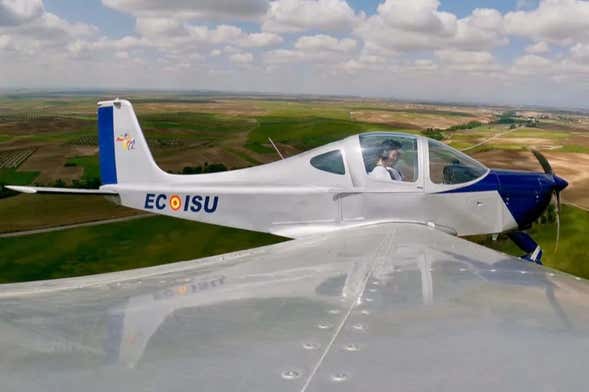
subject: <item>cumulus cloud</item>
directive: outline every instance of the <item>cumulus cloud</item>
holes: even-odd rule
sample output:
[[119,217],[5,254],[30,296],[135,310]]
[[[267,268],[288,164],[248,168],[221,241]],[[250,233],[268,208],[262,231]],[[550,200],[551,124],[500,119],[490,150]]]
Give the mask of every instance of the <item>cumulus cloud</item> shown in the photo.
[[357,41],[353,39],[347,38],[338,39],[329,35],[321,34],[310,36],[303,36],[297,39],[292,49],[277,49],[266,52],[263,58],[266,65],[287,64],[291,64],[304,62],[322,65],[329,64],[334,65],[343,61],[356,49]]
[[383,71],[387,66],[387,62],[385,58],[381,56],[368,54],[364,53],[355,58],[352,58],[337,65],[337,69],[344,72],[348,74],[357,74],[362,72],[373,71]]
[[285,64],[291,65],[298,63],[306,63],[321,66],[321,68],[333,66],[346,58],[344,54],[338,52],[328,51],[306,51],[298,49],[277,49],[266,52],[263,57],[264,63],[268,65]]
[[184,19],[197,18],[246,19],[256,19],[265,13],[268,7],[268,0],[241,0],[237,1],[227,0],[101,0],[104,5],[113,9],[136,16],[168,16],[173,15],[178,18]]
[[56,54],[48,51],[58,49],[57,55],[64,55],[65,49],[71,43],[83,39],[88,39],[97,35],[98,31],[96,27],[82,23],[72,23],[65,20],[52,13],[44,12],[41,15],[27,22],[17,25],[0,27],[0,35],[9,43],[4,46],[4,50],[10,50],[13,55],[22,56],[44,56],[48,54]]
[[264,32],[258,33],[247,33],[237,26],[221,24],[213,28],[201,25],[195,25],[190,23],[172,19],[159,17],[139,17],[136,22],[136,30],[143,39],[160,48],[175,48],[179,50],[183,48],[205,48],[217,45],[225,45],[229,44],[246,48],[260,48],[277,45],[283,41],[282,37],[276,34]]
[[457,26],[457,20],[455,15],[450,13],[438,11],[439,3],[437,0],[416,0],[412,1],[394,0],[388,0],[378,6],[378,13],[387,26],[410,32],[429,33],[447,35],[451,35],[455,34]]
[[295,44],[295,48],[305,51],[325,51],[348,52],[354,50],[357,44],[356,40],[347,38],[339,40],[331,36],[320,34],[321,35],[307,36],[300,37]]
[[589,44],[583,44],[579,43],[570,48],[570,53],[573,60],[581,62],[589,62]]
[[535,10],[510,12],[505,15],[505,26],[507,31],[511,34],[526,37],[538,41],[544,41],[564,45],[569,45],[577,41],[589,41],[589,2],[578,0],[543,0]]
[[283,42],[283,39],[280,35],[272,33],[262,32],[260,33],[251,33],[244,37],[240,39],[240,45],[244,47],[263,47],[274,46],[279,44]]
[[351,29],[362,16],[355,13],[345,0],[276,0],[271,2],[262,24],[262,30],[280,33],[302,32],[309,30],[336,31],[345,31]]
[[364,20],[354,32],[367,43],[375,47],[403,51],[454,48],[476,50],[487,49],[506,44],[507,40],[504,34],[502,15],[496,10],[490,9],[476,9],[467,17],[459,19],[453,14],[439,10],[439,1],[435,0],[387,0],[378,7],[378,13]]
[[495,61],[494,57],[491,53],[483,51],[445,50],[436,50],[435,55],[439,60],[441,65],[450,70],[457,71],[475,72],[482,73],[480,72],[488,73],[497,71],[500,72],[501,68]]
[[42,0],[0,0],[0,26],[11,26],[21,24],[29,21],[41,16],[44,12]]
[[233,63],[240,64],[248,64],[252,63],[254,58],[253,59],[253,54],[245,52],[247,53],[236,53],[230,56],[229,58]]

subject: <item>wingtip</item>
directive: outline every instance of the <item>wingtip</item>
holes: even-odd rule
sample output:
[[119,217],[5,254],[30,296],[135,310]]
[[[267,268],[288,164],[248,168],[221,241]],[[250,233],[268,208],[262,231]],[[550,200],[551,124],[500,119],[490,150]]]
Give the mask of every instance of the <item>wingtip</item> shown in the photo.
[[25,186],[5,185],[5,188],[18,192],[23,193],[35,193],[37,192],[34,188]]

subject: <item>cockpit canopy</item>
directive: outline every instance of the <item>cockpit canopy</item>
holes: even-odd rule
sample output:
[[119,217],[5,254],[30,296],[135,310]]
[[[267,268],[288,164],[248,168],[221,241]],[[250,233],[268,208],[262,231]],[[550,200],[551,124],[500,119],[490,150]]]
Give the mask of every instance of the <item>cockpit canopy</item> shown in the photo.
[[[442,143],[429,139],[406,134],[382,133],[359,134],[359,138],[364,166],[369,178],[376,181],[392,182],[416,182],[419,176],[419,149],[424,150],[422,155],[425,159],[430,181],[435,184],[459,184],[472,181],[482,176],[487,172],[487,168],[468,156]],[[424,141],[421,148],[419,142],[420,138]]]
[[435,192],[443,190],[449,186],[467,183],[477,180],[487,173],[488,169],[477,161],[445,144],[422,136],[401,133],[375,132],[357,135],[313,150],[307,155],[308,163],[312,169],[308,175],[316,176],[317,181],[323,185],[338,186],[354,186],[379,187],[388,184],[398,185],[400,189],[408,190],[415,189],[425,189]]

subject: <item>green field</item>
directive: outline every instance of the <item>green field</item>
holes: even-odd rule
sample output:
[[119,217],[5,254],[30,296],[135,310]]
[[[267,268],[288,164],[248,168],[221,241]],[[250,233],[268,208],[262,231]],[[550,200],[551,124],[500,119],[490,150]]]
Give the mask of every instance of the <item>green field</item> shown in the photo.
[[588,154],[589,152],[589,147],[587,146],[573,145],[565,145],[557,150],[559,152],[582,153]]
[[84,156],[71,158],[67,161],[66,165],[72,165],[79,166],[83,168],[82,180],[86,180],[94,178],[99,178],[100,176],[98,157],[97,155],[93,156]]
[[[19,194],[17,196],[0,199],[0,233],[20,231],[86,222],[136,215],[138,211],[118,206],[100,196],[49,195]],[[3,257],[3,250],[0,246],[0,257]]]
[[371,130],[375,131],[384,130],[399,130],[389,126],[378,124],[365,123],[341,119],[322,117],[276,117],[272,116],[263,118],[258,120],[259,124],[253,131],[249,133],[247,147],[257,152],[274,151],[268,147],[262,148],[263,145],[268,145],[268,136],[275,142],[292,145],[300,150],[307,150],[334,141],[338,140],[347,136]]
[[39,174],[39,172],[27,171],[19,171],[13,168],[8,169],[3,167],[0,171],[0,187],[2,184],[23,185],[28,185],[32,183]]
[[9,238],[0,238],[0,283],[36,280],[75,276],[152,266],[255,247],[280,242],[282,238],[269,235],[225,228],[164,217],[150,217],[131,221],[86,227],[26,236]]

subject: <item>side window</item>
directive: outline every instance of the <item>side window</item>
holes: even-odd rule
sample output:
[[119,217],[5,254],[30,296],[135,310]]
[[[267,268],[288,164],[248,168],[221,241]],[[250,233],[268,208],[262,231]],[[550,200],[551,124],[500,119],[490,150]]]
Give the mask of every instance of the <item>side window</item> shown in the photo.
[[359,138],[364,162],[367,175],[372,179],[377,181],[388,182],[396,181],[401,182],[413,182],[417,181],[418,175],[418,164],[417,141],[416,137],[382,133],[384,134],[370,134],[360,135]]
[[477,179],[486,173],[487,169],[482,165],[468,156],[442,143],[431,140],[428,141],[429,151],[429,158],[430,178],[433,183],[440,184],[458,184],[468,182]]
[[345,174],[345,168],[341,152],[340,150],[333,150],[314,157],[310,161],[311,165],[316,168],[320,170],[332,173],[341,175]]

